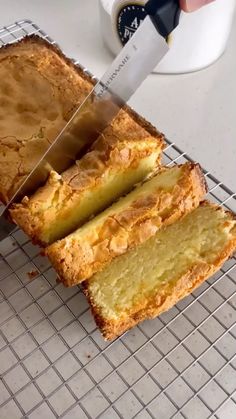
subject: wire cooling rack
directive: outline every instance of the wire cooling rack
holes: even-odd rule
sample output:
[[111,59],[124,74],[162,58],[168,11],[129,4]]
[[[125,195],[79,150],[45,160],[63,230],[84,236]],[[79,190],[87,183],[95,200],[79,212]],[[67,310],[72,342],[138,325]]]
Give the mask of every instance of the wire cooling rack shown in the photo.
[[[61,417],[77,419],[92,418],[114,419],[118,418],[157,419],[203,419],[207,418],[236,419],[236,259],[232,258],[224,266],[222,270],[170,310],[153,320],[144,322],[110,344],[105,342],[96,327],[85,298],[78,287],[67,289],[56,283],[56,276],[47,259],[40,256],[38,246],[33,246],[22,231],[17,230],[0,244],[0,418],[14,419],[24,417],[32,419],[41,418],[48,419]],[[30,21],[21,21],[0,30],[0,44],[12,43],[26,35],[36,33],[54,44],[52,39]],[[206,171],[205,172],[212,200],[236,212],[236,195]],[[191,159],[173,143],[169,143],[164,153],[165,164],[183,163]]]

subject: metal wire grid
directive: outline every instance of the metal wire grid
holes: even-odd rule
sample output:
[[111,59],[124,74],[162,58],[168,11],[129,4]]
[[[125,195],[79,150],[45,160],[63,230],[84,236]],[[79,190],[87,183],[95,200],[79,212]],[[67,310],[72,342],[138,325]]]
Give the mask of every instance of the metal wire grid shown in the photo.
[[[56,282],[56,276],[47,259],[40,256],[38,247],[32,245],[22,231],[16,230],[12,235],[0,243],[0,330],[0,417],[11,419],[23,417],[33,418],[115,418],[162,419],[177,418],[202,419],[214,417],[220,419],[236,419],[236,257],[228,261],[221,271],[170,310],[154,320],[144,322],[111,343],[104,342],[93,320],[86,300],[78,286],[68,290]],[[53,43],[55,42],[30,21],[22,21],[0,30],[0,43],[14,42],[27,34],[37,33]],[[206,171],[205,174],[210,190],[210,199],[236,212],[236,195]],[[164,153],[164,164],[182,163],[192,159],[170,142]],[[34,280],[29,278],[31,271],[35,276]]]

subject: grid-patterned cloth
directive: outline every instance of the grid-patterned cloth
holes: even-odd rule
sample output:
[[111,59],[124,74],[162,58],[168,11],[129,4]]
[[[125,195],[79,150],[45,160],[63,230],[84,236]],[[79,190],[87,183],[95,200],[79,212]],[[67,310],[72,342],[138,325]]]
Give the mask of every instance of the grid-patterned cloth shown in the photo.
[[[236,258],[229,260],[220,272],[170,310],[154,320],[145,321],[112,343],[106,343],[97,329],[85,298],[78,287],[67,289],[56,283],[56,274],[45,257],[40,256],[38,247],[32,245],[22,231],[16,229],[12,235],[0,243],[0,418],[11,419],[25,417],[32,419],[41,418],[49,419],[61,417],[76,419],[93,418],[114,419],[118,418],[157,419],[183,418],[202,419],[213,417],[220,419],[236,419]],[[30,21],[22,21],[0,30],[0,45],[14,42],[27,34],[37,33],[53,43],[48,36]],[[236,195],[205,171],[212,200],[236,212]],[[169,144],[165,151],[165,164],[183,163],[191,159],[173,144]]]

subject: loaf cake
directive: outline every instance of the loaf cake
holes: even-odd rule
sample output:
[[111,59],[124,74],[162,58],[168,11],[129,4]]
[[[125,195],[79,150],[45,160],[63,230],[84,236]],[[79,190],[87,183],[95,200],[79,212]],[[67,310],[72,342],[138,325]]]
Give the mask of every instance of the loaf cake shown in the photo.
[[141,185],[73,233],[61,240],[54,243],[46,249],[46,253],[56,270],[65,286],[71,286],[79,283],[87,279],[100,270],[115,257],[125,252],[138,244],[143,242],[156,233],[157,230],[174,222],[198,206],[206,192],[206,186],[204,176],[198,164],[187,163],[183,165],[161,169],[156,176]]
[[[33,194],[10,208],[10,216],[31,238],[33,242],[46,247],[46,251],[64,284],[69,287],[81,282],[97,323],[106,339],[113,339],[144,319],[152,318],[171,307],[220,268],[224,262],[236,250],[236,222],[232,213],[206,201],[198,205],[207,190],[199,165],[190,163],[170,168],[160,168],[160,158],[164,145],[164,137],[154,127],[126,106],[76,163],[60,175],[52,170],[46,183]],[[35,165],[39,157],[49,146],[93,87],[94,81],[69,60],[56,48],[40,38],[34,36],[0,49],[0,201],[7,203],[13,194]]]
[[[93,87],[94,81],[69,60],[55,47],[37,36],[25,37],[21,42],[0,48],[0,200],[6,204],[13,194],[35,165],[39,157],[49,146]],[[114,142],[121,138],[121,133],[117,139],[117,133],[123,128],[126,132],[123,141],[134,141],[134,149],[138,141],[142,139],[140,149],[144,140],[151,141],[151,147],[156,140],[158,147],[163,147],[163,136],[156,131],[153,127],[128,108],[121,112],[115,123],[110,129],[107,135],[114,138]],[[124,150],[123,157],[127,162],[128,150]]]
[[153,318],[172,307],[175,303],[190,293],[205,280],[217,271],[236,249],[236,221],[234,215],[211,203],[205,201],[196,209],[177,222],[157,232],[154,236],[123,255],[116,258],[100,272],[96,274],[89,280],[84,282],[84,291],[88,298],[96,321],[102,332],[105,339],[113,339],[144,319]]

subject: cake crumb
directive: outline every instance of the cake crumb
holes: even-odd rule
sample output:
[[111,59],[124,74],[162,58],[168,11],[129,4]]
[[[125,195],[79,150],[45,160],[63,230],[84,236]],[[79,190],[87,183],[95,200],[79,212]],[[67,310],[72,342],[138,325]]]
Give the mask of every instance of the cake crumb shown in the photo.
[[33,270],[28,272],[27,273],[27,274],[30,280],[34,279],[39,273],[37,270]]

